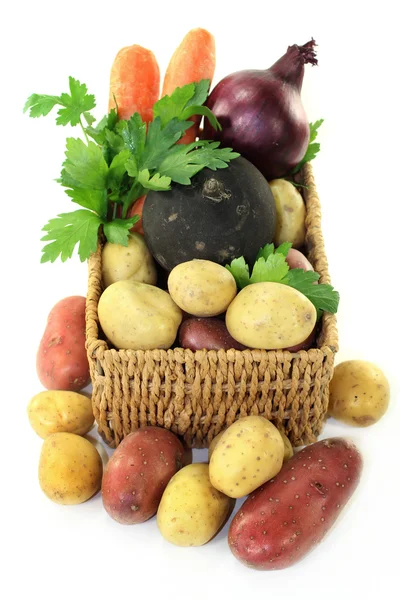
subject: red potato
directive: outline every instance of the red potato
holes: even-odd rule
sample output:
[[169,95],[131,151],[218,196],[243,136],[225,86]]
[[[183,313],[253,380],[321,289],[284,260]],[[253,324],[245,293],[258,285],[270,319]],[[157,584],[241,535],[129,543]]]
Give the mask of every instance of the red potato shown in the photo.
[[341,438],[330,438],[304,448],[285,463],[277,476],[256,490],[244,503],[232,521],[228,537],[229,546],[235,557],[248,566],[260,570],[270,570],[281,569],[291,566],[300,560],[318,544],[332,526],[356,488],[362,471],[362,458],[358,450],[352,442]]
[[288,264],[290,269],[298,268],[307,271],[311,270],[312,271],[314,270],[311,264],[302,252],[294,248],[290,248],[287,255],[286,260]]
[[178,438],[170,431],[157,427],[149,426],[137,430],[128,435],[120,444],[111,457],[105,469],[102,484],[102,496],[104,508],[113,519],[122,524],[135,524],[144,522],[156,514],[163,493],[168,483],[174,474],[190,461],[190,457],[186,454],[183,446]]
[[59,301],[52,309],[49,314],[45,330],[38,349],[36,360],[37,373],[40,381],[44,387],[50,390],[61,390],[78,392],[90,383],[90,374],[85,345],[85,312],[86,298],[81,296],[71,296]]
[[227,350],[231,348],[242,350],[246,347],[235,340],[229,333],[224,322],[217,318],[202,318],[188,318],[184,320],[179,329],[179,343],[181,347],[189,349],[193,351],[204,349],[211,350],[216,350],[223,349]]

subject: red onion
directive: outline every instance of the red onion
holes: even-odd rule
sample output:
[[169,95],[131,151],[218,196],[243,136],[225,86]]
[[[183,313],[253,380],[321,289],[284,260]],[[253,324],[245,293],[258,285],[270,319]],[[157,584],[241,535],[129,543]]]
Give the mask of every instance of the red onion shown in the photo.
[[314,48],[316,44],[313,39],[303,46],[291,45],[285,54],[269,70],[246,70],[233,73],[219,82],[210,95],[207,104],[222,125],[222,131],[216,132],[206,120],[202,138],[221,141],[221,146],[230,147],[239,152],[259,169],[268,180],[285,176],[301,161],[307,149],[309,141],[309,123],[300,96],[304,73],[304,65],[308,63],[316,65],[317,61]]

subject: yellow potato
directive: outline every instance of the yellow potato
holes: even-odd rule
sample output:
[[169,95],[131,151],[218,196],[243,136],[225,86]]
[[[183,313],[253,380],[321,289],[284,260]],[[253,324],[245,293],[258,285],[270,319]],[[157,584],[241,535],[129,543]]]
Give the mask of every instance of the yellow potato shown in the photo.
[[98,313],[101,326],[108,339],[119,349],[144,349],[169,348],[175,340],[179,326],[182,320],[182,313],[180,309],[174,302],[168,293],[154,286],[130,280],[124,280],[111,284],[101,295],[98,306]]
[[340,363],[335,367],[333,377],[330,384],[329,414],[336,419],[351,425],[363,427],[369,426],[377,422],[385,413],[389,405],[390,393],[389,383],[386,377],[379,367],[370,362],[359,360],[351,360]]
[[301,195],[294,185],[288,181],[281,179],[276,179],[269,182],[269,184],[275,200],[277,218],[275,231],[274,244],[277,246],[284,242],[291,242],[294,248],[302,247],[305,239],[305,223],[306,211],[305,204]]
[[130,233],[127,247],[114,243],[106,242],[102,251],[102,275],[104,287],[121,280],[129,279],[153,285],[155,285],[157,280],[157,273],[155,263],[142,235],[138,233]]
[[[290,459],[294,453],[293,448],[286,434],[280,431],[280,434],[284,443],[284,454],[283,463]],[[213,453],[218,442],[222,436],[225,430],[222,430],[217,436],[213,438],[208,448],[208,462],[210,462]]]
[[235,498],[240,498],[250,493],[277,474],[281,470],[284,457],[284,442],[278,429],[269,421],[261,416],[250,416],[241,418],[228,427],[219,440],[212,454],[209,467],[211,484],[226,495]]
[[200,317],[211,317],[224,313],[236,294],[237,290],[235,279],[225,267],[208,260],[194,259],[193,260],[178,264],[170,273],[168,279],[168,288],[172,298],[181,309],[192,315]]
[[74,433],[78,435],[83,435],[90,431],[94,422],[91,400],[85,396],[76,392],[56,390],[48,390],[36,394],[30,401],[28,405],[28,417],[31,425],[35,432],[43,439],[51,434],[59,432],[65,432]]
[[223,430],[215,437],[213,439],[210,444],[208,448],[208,462],[210,462],[211,457],[219,440],[222,436],[225,430]]
[[284,432],[280,432],[281,435],[284,443],[284,455],[283,462],[285,462],[291,458],[294,454],[293,448],[289,439]]
[[103,467],[101,458],[95,447],[86,439],[78,435],[70,433],[54,433],[45,439],[42,448],[39,465],[39,481],[42,491],[54,502],[65,505],[71,505],[83,503],[100,490],[101,484]]
[[270,350],[288,348],[296,345],[306,340],[313,330],[316,322],[317,316],[315,307],[302,293],[291,287],[283,284],[271,282],[262,282],[249,285],[240,291],[229,306],[226,315],[226,326],[231,336],[239,342],[248,347]]
[[163,494],[157,513],[157,523],[162,536],[168,541],[179,546],[200,546],[212,539],[225,523],[232,512],[235,502],[214,488],[210,482],[208,464],[200,463],[194,463],[183,468],[174,475],[168,484]]

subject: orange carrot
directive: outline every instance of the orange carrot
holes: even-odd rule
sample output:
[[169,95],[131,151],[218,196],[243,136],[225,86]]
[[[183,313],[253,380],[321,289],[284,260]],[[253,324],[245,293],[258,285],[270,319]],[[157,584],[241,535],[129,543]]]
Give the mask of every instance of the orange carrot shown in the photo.
[[153,53],[149,50],[138,45],[133,45],[121,49],[118,53],[111,68],[109,98],[109,110],[115,107],[115,101],[118,107],[118,115],[120,119],[129,119],[132,114],[138,112],[146,123],[153,119],[153,104],[159,99],[160,75],[158,63]]
[[[174,53],[167,68],[163,84],[162,95],[171,95],[175,88],[194,82],[198,82],[203,79],[208,79],[212,81],[215,69],[215,42],[214,38],[207,30],[200,28],[195,28],[188,32]],[[201,117],[192,117],[196,124],[186,131],[179,143],[189,143],[195,140],[198,134]]]

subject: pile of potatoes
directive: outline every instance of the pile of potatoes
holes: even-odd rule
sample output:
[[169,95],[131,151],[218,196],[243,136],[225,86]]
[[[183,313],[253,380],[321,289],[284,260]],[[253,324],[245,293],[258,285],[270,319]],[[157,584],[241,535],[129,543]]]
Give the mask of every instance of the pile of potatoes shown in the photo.
[[[315,307],[305,296],[293,288],[278,283],[266,282],[249,285],[238,293],[236,283],[230,272],[221,265],[209,260],[195,259],[180,263],[168,273],[165,288],[157,287],[157,268],[142,235],[132,232],[126,247],[106,242],[102,256],[102,277],[105,290],[101,296],[98,307],[99,320],[103,331],[112,345],[119,349],[147,350],[159,348],[167,349],[175,344],[193,350],[243,349],[247,348],[296,350],[309,348],[314,341],[317,317]],[[300,193],[292,184],[284,180],[275,180],[269,183],[276,202],[277,224],[274,242],[278,246],[283,240],[293,243],[287,259],[290,268],[312,269],[312,265],[298,249],[305,243],[305,205]]]

